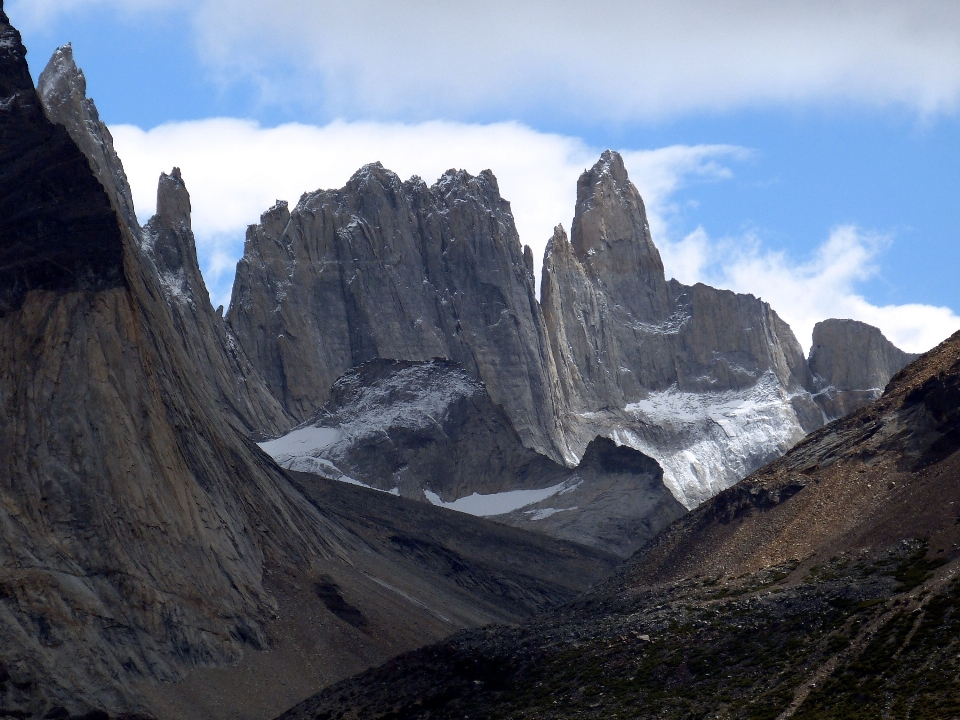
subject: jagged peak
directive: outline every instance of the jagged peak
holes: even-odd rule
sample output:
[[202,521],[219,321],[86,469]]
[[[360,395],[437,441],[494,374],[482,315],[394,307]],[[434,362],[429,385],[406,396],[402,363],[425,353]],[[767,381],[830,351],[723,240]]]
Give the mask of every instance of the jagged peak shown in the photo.
[[544,256],[544,265],[556,252],[563,252],[568,253],[572,249],[566,231],[561,223],[555,226],[553,235],[547,243]]
[[157,216],[163,227],[175,229],[185,228],[189,230],[191,226],[191,205],[190,196],[178,167],[174,167],[169,175],[165,173],[161,173],[158,185],[157,198]]
[[75,62],[71,43],[67,43],[55,50],[39,78],[37,89],[45,107],[49,107],[56,103],[61,103],[74,94],[85,100],[87,88],[85,75]]
[[402,186],[402,182],[399,177],[392,171],[384,167],[380,161],[366,164],[357,170],[347,183],[344,190],[348,192],[357,192],[371,182],[376,182],[381,185],[394,188],[398,188]]

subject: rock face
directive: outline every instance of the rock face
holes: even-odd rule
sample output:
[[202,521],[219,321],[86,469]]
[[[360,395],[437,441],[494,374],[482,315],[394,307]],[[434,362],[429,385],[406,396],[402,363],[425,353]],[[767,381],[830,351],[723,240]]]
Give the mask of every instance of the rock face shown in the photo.
[[[835,414],[855,409],[875,395],[866,387],[843,386],[840,399],[824,378],[816,380],[790,327],[761,299],[699,284],[688,286],[665,278],[661,258],[651,237],[643,203],[618,154],[608,151],[580,179],[571,241],[558,225],[544,258],[540,304],[533,299],[532,253],[521,250],[509,209],[489,171],[475,177],[451,170],[430,189],[416,177],[406,184],[377,164],[361,169],[342,190],[305,194],[292,213],[280,202],[249,230],[228,317],[238,339],[273,393],[296,418],[305,419],[329,398],[329,389],[340,374],[375,357],[418,362],[441,356],[459,363],[503,408],[526,446],[573,467],[594,438],[604,435],[654,458],[664,470],[664,482],[685,507],[694,507],[784,452]],[[896,349],[875,351],[877,368],[896,369]],[[839,352],[858,341],[852,335],[837,339]],[[464,482],[463,494],[483,491]]]
[[122,164],[115,151],[109,129],[101,122],[93,101],[86,97],[86,79],[74,60],[71,47],[67,45],[56,50],[39,79],[38,90],[46,115],[55,123],[64,127],[82,152],[129,230],[138,239],[145,266],[155,272],[180,334],[228,419],[248,434],[259,438],[278,434],[292,426],[293,421],[266,388],[221,318],[214,312],[200,271],[191,224],[190,198],[178,169],[160,178],[157,200],[157,215],[141,230],[136,217],[131,191]]
[[47,119],[29,75],[20,36],[0,10],[0,203],[2,207],[0,295],[0,549],[0,648],[0,704],[9,715],[41,717],[57,705],[76,715],[91,709],[119,712],[139,709],[141,700],[131,692],[131,677],[176,679],[191,666],[236,661],[244,647],[265,647],[264,625],[276,607],[263,585],[263,564],[273,559],[305,568],[315,559],[340,552],[340,531],[292,488],[283,473],[223,420],[175,326],[151,271],[143,265],[136,239],[123,220],[116,193],[106,191],[67,129]]
[[842,417],[880,397],[889,380],[901,369],[919,356],[901,351],[885,338],[879,329],[858,321],[833,319],[815,324],[813,342],[809,357],[809,363],[816,391],[814,398],[829,420]]
[[157,213],[144,227],[142,233],[142,247],[157,269],[164,295],[171,309],[177,329],[195,356],[198,366],[204,370],[219,404],[227,417],[234,420],[245,433],[258,439],[277,435],[290,428],[295,422],[269,391],[249,361],[220,314],[214,311],[200,271],[191,224],[190,198],[178,168],[169,175],[161,174],[157,198]]
[[501,198],[494,175],[449,171],[431,188],[416,177],[405,183],[378,164],[365,166],[340,191],[320,191],[303,196],[293,212],[282,202],[262,216],[260,225],[249,228],[243,259],[239,262],[228,321],[253,364],[287,411],[303,421],[327,400],[331,385],[347,370],[375,358],[425,361],[435,357],[452,359],[484,383],[494,401],[504,406],[526,445],[559,460],[572,459],[565,449],[555,397],[555,375],[529,263],[519,242],[509,204]]
[[637,451],[601,438],[591,443],[577,468],[568,468],[524,446],[505,411],[491,400],[483,385],[455,363],[440,359],[427,362],[373,360],[347,373],[335,383],[327,403],[307,424],[276,440],[260,444],[283,467],[369,487],[589,545],[627,556],[685,511],[663,484],[662,471],[654,461]]
[[[787,450],[807,432],[823,423],[821,413],[810,395],[811,376],[801,348],[790,329],[767,304],[750,295],[740,295],[699,284],[690,287],[665,279],[659,254],[651,239],[643,203],[618,154],[608,151],[580,178],[572,243],[559,226],[548,245],[543,267],[542,308],[564,398],[571,412],[566,419],[567,440],[576,451],[598,434],[611,436],[654,457],[663,465],[673,492],[690,508]],[[694,412],[676,411],[694,406]]]

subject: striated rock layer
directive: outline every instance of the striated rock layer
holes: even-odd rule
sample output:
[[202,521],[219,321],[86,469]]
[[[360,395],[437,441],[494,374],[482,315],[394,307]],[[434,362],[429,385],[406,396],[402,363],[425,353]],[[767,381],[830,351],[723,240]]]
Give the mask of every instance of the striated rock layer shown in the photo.
[[423,361],[436,357],[452,359],[485,384],[494,401],[504,406],[526,445],[558,460],[575,460],[566,450],[562,434],[551,355],[535,292],[529,252],[525,260],[508,203],[501,198],[496,180],[487,170],[476,177],[451,170],[430,188],[417,177],[405,183],[378,164],[365,166],[340,190],[305,194],[292,212],[281,202],[262,216],[260,224],[249,229],[243,258],[239,261],[228,320],[239,341],[273,393],[296,419],[305,420],[328,399],[331,386],[347,370],[377,357]]

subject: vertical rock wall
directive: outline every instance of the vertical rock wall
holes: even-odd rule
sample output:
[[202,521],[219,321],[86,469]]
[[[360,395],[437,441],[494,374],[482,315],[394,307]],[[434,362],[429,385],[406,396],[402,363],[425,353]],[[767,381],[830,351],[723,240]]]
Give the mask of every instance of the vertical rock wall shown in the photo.
[[249,228],[243,259],[239,262],[228,319],[234,333],[273,393],[293,416],[304,420],[327,399],[331,386],[346,370],[374,358],[421,360],[441,357],[456,361],[484,383],[496,403],[503,404],[526,444],[557,459],[568,458],[561,433],[555,374],[532,274],[516,232],[509,204],[501,198],[496,180],[488,171],[476,177],[450,170],[431,188],[417,178],[405,183],[378,164],[365,166],[340,191],[319,191],[302,197],[292,214],[283,202],[264,214],[259,225]]

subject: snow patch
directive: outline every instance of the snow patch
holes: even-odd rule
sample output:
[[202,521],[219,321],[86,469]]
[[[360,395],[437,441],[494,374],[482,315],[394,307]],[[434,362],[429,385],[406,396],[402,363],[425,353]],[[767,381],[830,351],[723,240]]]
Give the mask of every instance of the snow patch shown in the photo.
[[625,409],[639,424],[635,427],[623,427],[610,434],[614,441],[638,450],[657,460],[664,472],[664,482],[679,502],[690,510],[735,483],[763,464],[779,457],[803,437],[804,433],[791,403],[792,396],[785,391],[774,374],[768,371],[753,387],[734,391],[682,392],[675,387],[651,394],[643,400],[627,405]]
[[480,517],[487,517],[506,514],[546,499],[564,491],[569,488],[568,482],[564,482],[557,485],[540,489],[507,491],[485,495],[474,493],[451,502],[445,502],[435,493],[429,490],[424,490],[424,494],[433,505]]

